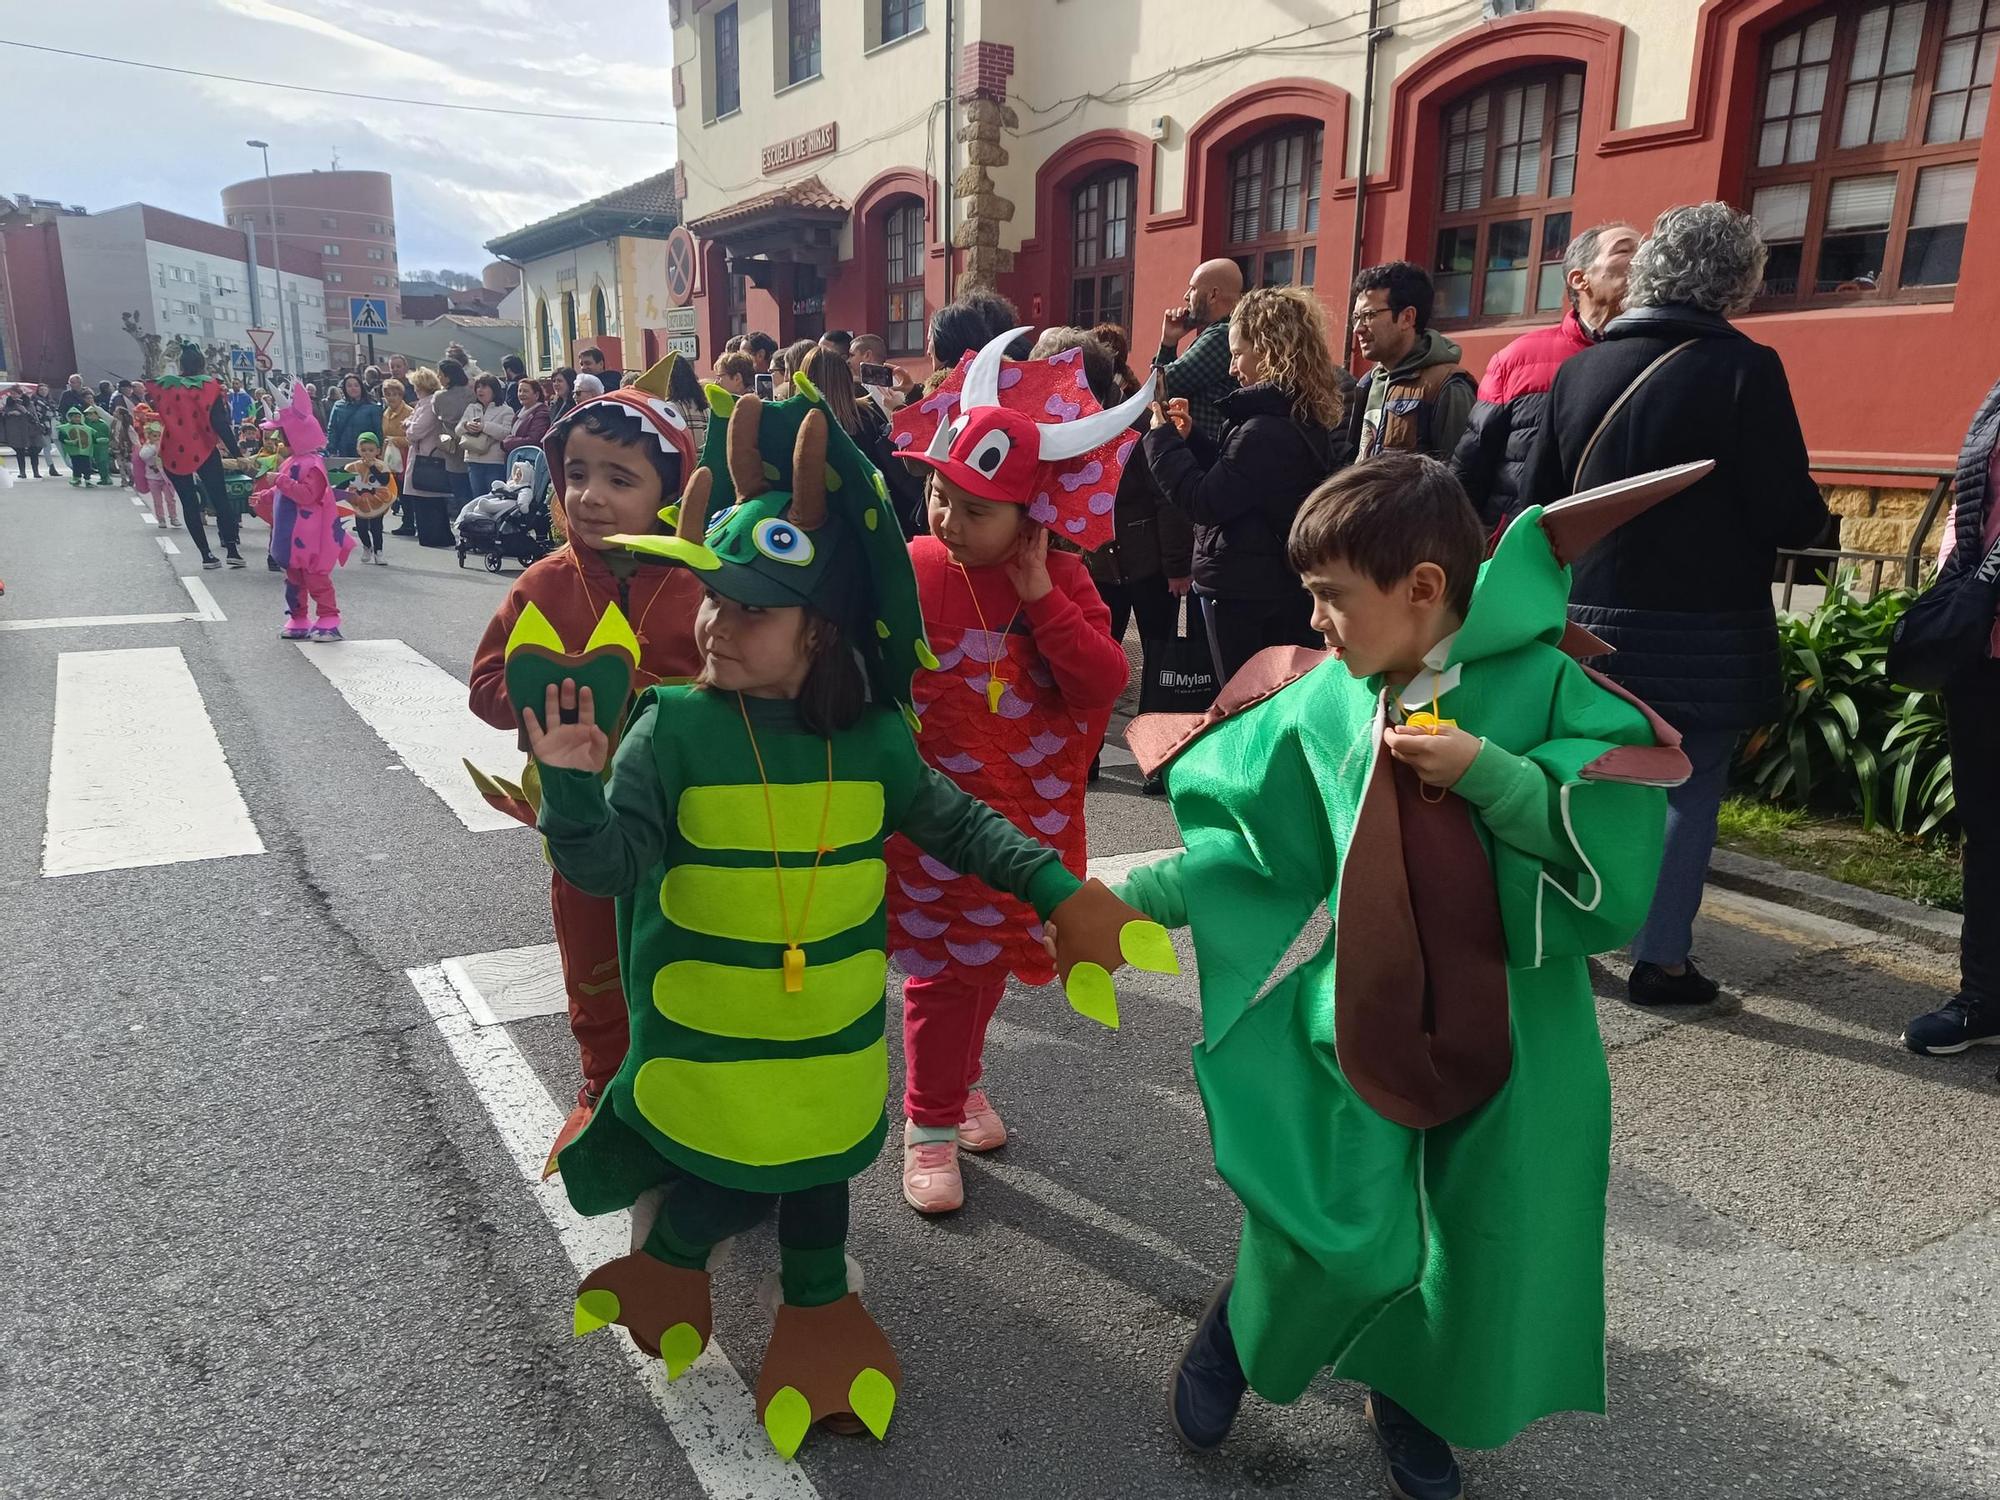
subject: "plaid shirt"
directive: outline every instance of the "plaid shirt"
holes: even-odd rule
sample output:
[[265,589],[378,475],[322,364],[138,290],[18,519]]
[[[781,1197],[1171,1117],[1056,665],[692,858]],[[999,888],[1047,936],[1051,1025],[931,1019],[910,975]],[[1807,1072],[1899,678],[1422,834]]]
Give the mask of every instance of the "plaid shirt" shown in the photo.
[[1212,441],[1219,441],[1224,423],[1216,402],[1238,388],[1230,369],[1227,317],[1206,325],[1177,358],[1171,345],[1163,344],[1152,363],[1159,373],[1158,398],[1163,402],[1174,397],[1186,397],[1194,428]]

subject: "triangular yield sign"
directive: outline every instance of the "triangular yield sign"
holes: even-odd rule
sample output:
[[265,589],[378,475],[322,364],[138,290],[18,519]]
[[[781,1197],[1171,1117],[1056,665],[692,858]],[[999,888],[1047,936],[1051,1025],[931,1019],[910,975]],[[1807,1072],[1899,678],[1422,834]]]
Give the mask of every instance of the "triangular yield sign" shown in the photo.
[[268,353],[268,347],[276,331],[270,329],[250,327],[245,330],[257,353],[262,354]]

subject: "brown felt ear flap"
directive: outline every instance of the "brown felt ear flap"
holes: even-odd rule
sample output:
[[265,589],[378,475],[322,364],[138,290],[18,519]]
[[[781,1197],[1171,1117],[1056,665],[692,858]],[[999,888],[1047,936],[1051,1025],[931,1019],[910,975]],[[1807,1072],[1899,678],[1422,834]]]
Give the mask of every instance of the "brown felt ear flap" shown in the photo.
[[1581,492],[1547,506],[1539,520],[1558,563],[1568,567],[1620,525],[1700,480],[1714,468],[1714,460],[1702,460],[1646,473]]
[[697,543],[704,540],[713,480],[712,472],[704,466],[695,470],[681,498],[676,534],[682,538]]
[[816,531],[826,522],[826,456],[828,444],[828,430],[825,414],[815,408],[802,421],[795,443],[792,480],[793,496],[789,508],[790,519],[804,531]]
[[770,487],[757,445],[763,403],[754,393],[738,398],[727,428],[727,454],[729,474],[739,502],[754,498]]

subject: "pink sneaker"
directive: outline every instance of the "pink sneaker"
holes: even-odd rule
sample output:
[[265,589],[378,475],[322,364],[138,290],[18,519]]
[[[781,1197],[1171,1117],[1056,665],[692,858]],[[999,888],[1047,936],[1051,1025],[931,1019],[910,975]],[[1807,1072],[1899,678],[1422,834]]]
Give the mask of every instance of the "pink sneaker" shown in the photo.
[[957,1141],[962,1149],[976,1153],[993,1151],[1006,1144],[1008,1137],[1006,1127],[983,1090],[975,1089],[968,1094],[964,1118],[958,1128]]
[[917,1141],[912,1138],[913,1125],[906,1121],[904,1148],[903,1194],[907,1203],[920,1214],[942,1214],[959,1210],[964,1204],[963,1182],[957,1158],[956,1141]]

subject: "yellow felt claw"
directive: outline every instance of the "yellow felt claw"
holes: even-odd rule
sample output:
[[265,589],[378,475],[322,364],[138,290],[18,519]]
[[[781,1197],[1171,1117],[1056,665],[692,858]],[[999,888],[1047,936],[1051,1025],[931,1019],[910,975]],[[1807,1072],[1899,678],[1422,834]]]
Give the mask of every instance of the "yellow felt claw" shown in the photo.
[[531,826],[537,822],[539,802],[538,788],[532,793],[528,788],[485,773],[468,761],[461,760],[475,787],[490,805],[518,821]]
[[878,1441],[884,1439],[895,1406],[897,1393],[895,1385],[883,1371],[869,1366],[857,1374],[849,1388],[849,1404],[854,1414]]
[[690,1368],[705,1347],[705,1339],[691,1323],[680,1322],[665,1330],[660,1339],[660,1354],[670,1381],[678,1378]]
[[714,383],[705,383],[702,388],[705,399],[711,412],[727,421],[734,409],[736,402],[736,397],[724,388]]
[[1152,973],[1179,974],[1180,966],[1167,929],[1158,923],[1148,920],[1127,922],[1119,933],[1119,945],[1121,954],[1126,962],[1136,969]]
[[1073,1009],[1082,1015],[1115,1030],[1120,1025],[1115,990],[1109,973],[1102,965],[1086,960],[1074,965],[1064,983],[1065,993]]
[[615,601],[606,603],[605,609],[585,647],[585,654],[603,647],[616,647],[626,652],[636,666],[640,656],[640,644],[628,620]]
[[763,1422],[767,1435],[780,1456],[788,1461],[794,1458],[812,1423],[811,1407],[803,1394],[793,1386],[784,1386],[773,1395],[765,1410]]
[[621,1312],[620,1298],[613,1292],[602,1287],[581,1291],[575,1299],[573,1310],[573,1334],[580,1337],[616,1322]]
[[558,655],[564,654],[567,649],[551,623],[535,603],[530,601],[522,611],[511,631],[505,647],[504,655],[511,655],[517,648],[528,645],[541,646]]

